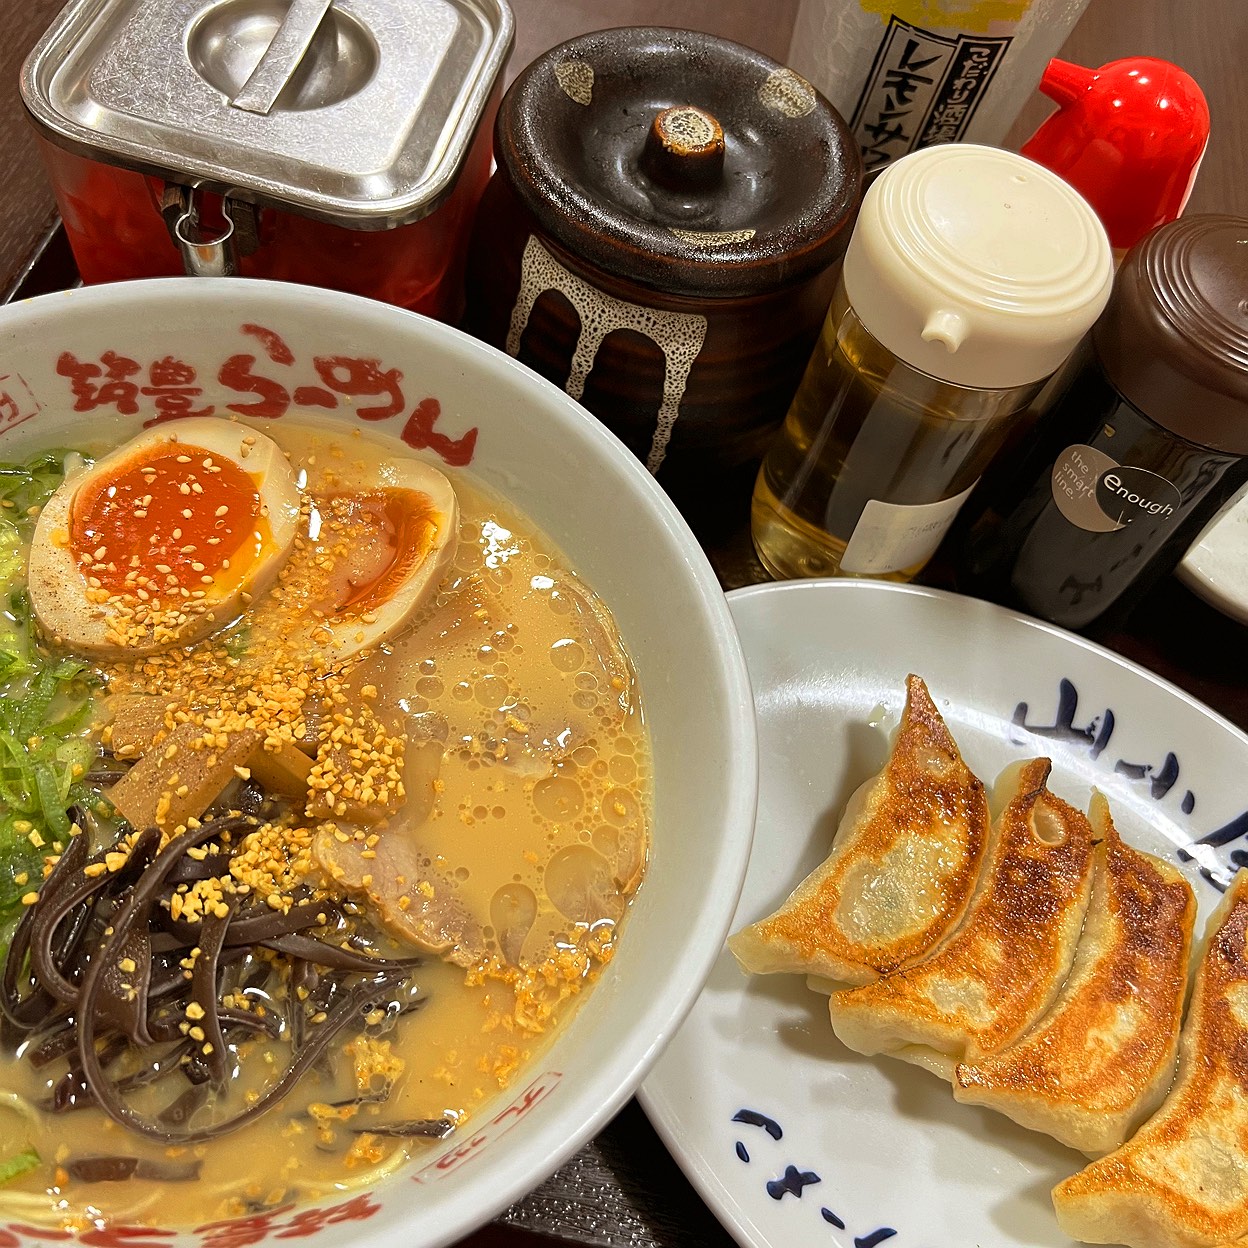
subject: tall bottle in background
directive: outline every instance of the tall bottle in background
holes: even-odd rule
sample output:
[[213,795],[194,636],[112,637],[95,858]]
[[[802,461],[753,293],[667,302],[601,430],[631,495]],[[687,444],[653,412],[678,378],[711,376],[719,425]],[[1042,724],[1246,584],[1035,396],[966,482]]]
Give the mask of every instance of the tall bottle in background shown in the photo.
[[820,89],[850,124],[869,174],[913,150],[959,140],[998,146],[1039,81],[1050,58],[1058,51],[1089,0],[800,0],[788,61],[791,67]]

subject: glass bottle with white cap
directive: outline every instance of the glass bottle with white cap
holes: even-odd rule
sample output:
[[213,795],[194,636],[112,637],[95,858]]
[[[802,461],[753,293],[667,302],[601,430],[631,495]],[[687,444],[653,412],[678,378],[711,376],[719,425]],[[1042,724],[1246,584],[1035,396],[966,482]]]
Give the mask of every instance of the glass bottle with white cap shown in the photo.
[[784,578],[846,574],[902,581],[911,579],[929,559],[1017,417],[1090,327],[1108,299],[1114,273],[1105,229],[1082,197],[1054,173],[1014,153],[978,145],[952,144],[921,150],[892,164],[869,189],[846,254],[843,273],[817,345],[779,436],[763,460],[752,503],[752,534],[758,554],[771,575]]

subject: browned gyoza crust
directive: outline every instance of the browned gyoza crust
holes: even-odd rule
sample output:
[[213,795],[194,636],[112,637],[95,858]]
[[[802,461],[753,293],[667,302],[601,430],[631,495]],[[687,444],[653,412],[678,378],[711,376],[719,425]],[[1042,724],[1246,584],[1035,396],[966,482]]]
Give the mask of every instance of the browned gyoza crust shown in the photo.
[[1067,976],[1080,933],[1091,885],[1092,833],[1085,815],[1046,790],[1051,761],[1041,758],[1019,767],[1012,797],[995,826],[982,881],[962,925],[934,955],[910,969],[866,985],[833,994],[829,1003],[833,1028],[847,1047],[866,1054],[887,1053],[915,1062],[950,1078],[955,1062],[999,1050],[1023,1032],[1048,1008]]
[[962,918],[972,894],[990,829],[985,787],[969,770],[921,678],[907,677],[907,699],[892,754],[885,768],[851,798],[828,858],[798,886],[777,912],[734,935],[728,943],[744,969],[753,973],[779,972],[804,973],[849,983],[865,983],[925,958]]
[[1203,1248],[1242,1243],[1248,1235],[1248,882],[1248,871],[1240,870],[1215,915],[1181,1039],[1179,1079],[1159,1110],[1126,1144],[1055,1187],[1052,1197],[1062,1231],[1085,1242],[1123,1244],[1136,1248]]
[[1124,844],[1112,823],[1107,802],[1098,792],[1092,802],[1091,823],[1101,842],[1096,848],[1092,897],[1071,974],[1050,1011],[1018,1041],[998,1053],[958,1065],[952,1085],[956,1100],[993,1107],[1026,1127],[1046,1132],[1069,1146],[1097,1156],[1119,1146],[1136,1124],[1159,1104],[1172,1080],[1187,979],[1187,965],[1196,910],[1192,888],[1174,867]]

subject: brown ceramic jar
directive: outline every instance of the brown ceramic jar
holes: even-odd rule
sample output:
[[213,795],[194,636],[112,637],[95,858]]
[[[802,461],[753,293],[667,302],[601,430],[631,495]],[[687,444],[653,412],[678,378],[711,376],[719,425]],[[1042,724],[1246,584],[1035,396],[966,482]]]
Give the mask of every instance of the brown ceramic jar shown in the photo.
[[819,331],[860,198],[863,166],[842,118],[805,80],[756,51],[704,34],[657,28],[621,28],[581,36],[543,55],[521,74],[502,101],[494,137],[498,168],[481,203],[469,256],[468,328],[561,386],[613,429],[687,511],[705,516],[713,503],[745,506],[755,465],[787,409]]

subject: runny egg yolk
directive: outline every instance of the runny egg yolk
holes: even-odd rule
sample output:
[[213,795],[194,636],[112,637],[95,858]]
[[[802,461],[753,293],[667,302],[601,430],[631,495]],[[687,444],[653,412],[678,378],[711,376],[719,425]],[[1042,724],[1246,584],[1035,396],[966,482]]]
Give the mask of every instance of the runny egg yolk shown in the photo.
[[68,539],[81,571],[111,593],[129,596],[177,589],[202,590],[231,568],[225,580],[236,581],[263,549],[265,529],[260,492],[253,477],[235,464],[200,448],[177,443],[145,448],[102,481],[87,480],[72,501]]
[[377,608],[390,600],[396,589],[427,556],[437,536],[441,519],[428,495],[411,489],[387,489],[333,497],[332,504],[342,519],[355,520],[366,536],[357,549],[354,564],[344,586],[339,586],[335,606],[336,611],[358,614]]

